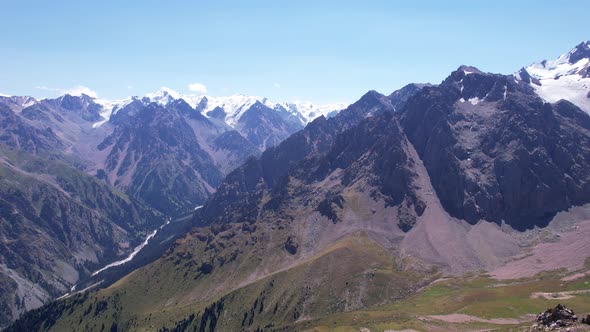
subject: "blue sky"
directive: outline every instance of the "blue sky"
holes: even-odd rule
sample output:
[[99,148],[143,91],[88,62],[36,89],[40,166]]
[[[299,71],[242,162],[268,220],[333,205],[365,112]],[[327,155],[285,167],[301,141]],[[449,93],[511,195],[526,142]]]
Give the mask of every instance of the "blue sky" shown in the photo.
[[461,64],[474,65],[485,71],[510,73],[535,61],[554,58],[584,40],[590,39],[587,16],[590,9],[590,1],[286,1],[15,1],[0,0],[3,15],[0,24],[0,93],[48,97],[78,86],[87,86],[101,97],[111,99],[144,94],[164,86],[189,94],[188,84],[197,83],[204,85],[209,95],[218,96],[238,93],[264,96],[276,101],[307,100],[319,103],[353,102],[370,88],[386,94],[410,82],[439,82]]

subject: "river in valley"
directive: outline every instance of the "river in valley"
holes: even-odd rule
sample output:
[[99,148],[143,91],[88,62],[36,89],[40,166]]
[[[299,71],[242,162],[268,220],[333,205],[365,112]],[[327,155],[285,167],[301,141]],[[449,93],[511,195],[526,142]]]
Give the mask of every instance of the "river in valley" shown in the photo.
[[[76,293],[97,287],[104,288],[109,286],[130,272],[154,261],[163,255],[166,250],[173,244],[175,240],[188,232],[192,226],[191,222],[193,214],[193,212],[183,217],[174,220],[168,219],[166,223],[152,231],[128,256],[123,259],[110,263],[94,272],[88,276],[81,278],[78,283],[71,288],[70,292],[58,298],[59,299],[64,298]],[[203,206],[197,206],[194,210],[197,210]]]

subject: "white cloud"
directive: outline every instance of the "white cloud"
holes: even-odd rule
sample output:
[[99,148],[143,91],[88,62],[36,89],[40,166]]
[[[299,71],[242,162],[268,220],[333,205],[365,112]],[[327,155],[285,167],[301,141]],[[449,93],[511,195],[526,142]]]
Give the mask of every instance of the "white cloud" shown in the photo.
[[279,88],[282,86],[278,83],[274,83],[273,86],[275,88]]
[[64,92],[73,96],[79,96],[83,94],[84,94],[93,98],[97,98],[98,96],[96,92],[87,87],[83,86],[77,86],[72,88],[64,90],[66,91]]
[[205,85],[200,83],[192,83],[188,85],[188,90],[194,92],[200,93],[201,94],[205,94],[207,91],[207,89]]
[[134,89],[134,87],[130,85],[126,87],[128,88],[126,89],[130,90]]
[[41,90],[57,92],[61,94],[69,94],[73,96],[80,96],[81,94],[85,94],[93,98],[98,98],[98,97],[97,93],[93,90],[87,87],[79,85],[74,87],[65,89],[63,88],[52,88],[45,86],[38,86],[34,87]]

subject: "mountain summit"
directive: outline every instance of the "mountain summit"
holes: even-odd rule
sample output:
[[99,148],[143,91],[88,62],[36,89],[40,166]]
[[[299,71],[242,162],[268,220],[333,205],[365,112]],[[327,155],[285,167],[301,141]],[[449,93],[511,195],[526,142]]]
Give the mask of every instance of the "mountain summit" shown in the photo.
[[[182,94],[166,87],[162,87],[161,89],[153,93],[146,94],[142,99],[147,102],[155,102],[161,105],[165,105],[178,99],[182,99],[195,109],[207,117],[214,116],[218,118],[222,117],[229,126],[234,127],[244,113],[257,102],[269,108],[279,112],[283,111],[292,114],[303,125],[305,125],[314,119],[320,116],[328,116],[346,107],[346,105],[338,103],[321,105],[308,102],[297,101],[289,102],[273,102],[266,98],[262,97],[237,94],[229,96],[216,97],[205,95],[190,95]],[[220,112],[224,116],[219,116]],[[211,116],[209,113],[216,114]]]
[[[582,57],[586,44],[552,62],[537,63],[513,75],[487,73],[472,66],[461,66],[439,84],[410,84],[386,96],[372,90],[333,117],[321,116],[304,126],[286,107],[273,107],[267,100],[251,100],[228,113],[229,108],[207,96],[188,102],[168,90],[144,100],[137,99],[119,110],[104,125],[94,129],[111,130],[98,149],[108,155],[102,175],[167,215],[200,200],[189,221],[192,228],[151,262],[105,289],[76,294],[26,315],[11,327],[14,330],[67,329],[70,325],[114,330],[266,331],[312,330],[316,326],[336,327],[342,316],[374,321],[372,313],[385,312],[389,317],[408,309],[401,302],[425,316],[459,300],[455,313],[463,309],[463,300],[475,297],[475,301],[496,300],[493,279],[521,279],[498,287],[526,285],[524,301],[532,301],[530,284],[540,282],[538,273],[548,271],[558,285],[575,274],[587,278],[590,236],[590,116],[562,91],[575,92],[589,60]],[[441,294],[452,294],[449,301],[426,310],[423,305]],[[215,168],[227,155],[236,156],[236,167]],[[466,281],[478,291],[468,296],[456,293]],[[11,142],[20,142],[16,124],[8,132]],[[245,157],[237,154],[247,146],[260,153]],[[53,146],[48,134],[35,147]],[[403,320],[427,325],[413,313]],[[452,279],[452,287],[429,292]],[[555,103],[547,101],[548,95],[559,97]],[[72,113],[56,107],[59,115]]]
[[0,239],[0,300],[0,328],[24,312],[37,307],[63,294],[93,271],[125,256],[154,228],[161,227],[164,220],[189,215],[214,192],[224,176],[253,156],[257,156],[299,130],[311,119],[338,108],[329,108],[313,113],[317,106],[303,103],[301,114],[295,104],[274,104],[263,98],[238,95],[229,97],[187,96],[167,88],[144,96],[112,101],[102,99],[79,92],[40,100],[30,97],[0,96]]
[[567,53],[560,56],[555,60],[551,61],[544,60],[539,63],[535,63],[521,70],[515,74],[515,78],[529,83],[544,100],[553,103],[563,99],[567,100],[575,104],[587,113],[590,113],[590,41],[586,41],[581,43]]

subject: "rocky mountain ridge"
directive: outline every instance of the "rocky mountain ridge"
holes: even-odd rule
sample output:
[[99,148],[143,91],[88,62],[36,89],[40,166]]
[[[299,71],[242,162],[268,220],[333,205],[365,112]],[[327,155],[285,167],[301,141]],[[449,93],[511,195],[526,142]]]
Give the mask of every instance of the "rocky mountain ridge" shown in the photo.
[[259,155],[263,149],[276,144],[293,132],[302,128],[301,122],[286,111],[275,111],[259,103],[249,105],[235,129],[223,122],[206,116],[181,99],[170,99],[166,103],[136,98],[122,103],[105,101],[85,95],[74,96],[66,94],[57,98],[39,100],[29,97],[0,96],[0,185],[3,208],[0,250],[0,286],[3,290],[0,305],[5,309],[0,319],[0,325],[6,324],[24,312],[64,294],[79,280],[95,269],[127,255],[152,230],[162,225],[165,219],[185,215],[210,196],[225,175],[251,156]]
[[[228,173],[202,208],[194,211],[193,229],[156,261],[134,272],[105,290],[75,295],[34,312],[15,325],[59,330],[76,323],[86,329],[100,329],[100,324],[127,330],[190,328],[204,330],[289,330],[315,320],[407,298],[438,278],[495,270],[525,259],[549,240],[553,246],[566,245],[551,237],[554,226],[570,209],[590,203],[590,116],[573,101],[547,102],[530,77],[486,73],[470,66],[460,66],[438,85],[409,85],[387,96],[371,90],[333,118],[319,117],[294,134]],[[155,143],[173,147],[181,145],[177,137],[164,130]],[[177,110],[168,127],[184,127],[183,121],[176,123]],[[568,221],[575,231],[579,219],[572,214]],[[128,110],[131,117],[141,112],[141,107]],[[188,154],[186,166],[199,159]],[[559,268],[580,268],[580,262]],[[154,111],[163,105],[152,103],[150,108]],[[257,103],[255,109],[264,109],[264,103]]]
[[576,47],[552,61],[545,60],[522,69],[514,75],[517,79],[525,81],[533,87],[538,95],[548,102],[554,103],[562,99],[565,99],[573,103],[587,113],[590,113],[590,41],[586,41],[577,45]]

